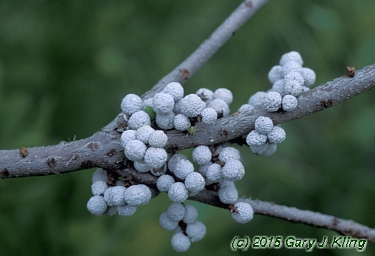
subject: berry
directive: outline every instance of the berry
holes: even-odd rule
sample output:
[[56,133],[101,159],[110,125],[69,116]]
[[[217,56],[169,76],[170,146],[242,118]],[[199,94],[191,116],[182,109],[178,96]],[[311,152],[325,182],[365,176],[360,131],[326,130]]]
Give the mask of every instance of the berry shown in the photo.
[[211,101],[212,99],[213,101],[214,93],[212,91],[206,88],[201,88],[197,90],[195,94],[199,96],[202,100],[202,101],[206,102],[206,103]]
[[246,142],[249,146],[254,145],[261,145],[265,143],[267,139],[267,135],[261,134],[254,130],[253,130],[247,135],[246,140]]
[[151,133],[149,137],[149,141],[148,142],[151,147],[159,147],[161,148],[165,146],[168,140],[168,138],[166,134],[161,130],[156,130]]
[[181,99],[181,112],[188,117],[195,117],[199,115],[206,106],[206,103],[202,101],[200,97],[195,94],[190,94]]
[[270,143],[280,143],[284,141],[286,137],[286,133],[285,133],[284,129],[278,126],[274,126],[272,130],[267,136]]
[[117,207],[117,211],[120,216],[130,216],[134,215],[135,211],[136,213],[137,207],[128,205],[123,205],[125,206],[119,206]]
[[301,66],[303,65],[303,61],[301,56],[298,52],[294,51],[293,51],[283,54],[280,60],[280,65],[284,65],[289,62],[292,61],[296,62],[297,63]]
[[148,125],[144,125],[137,130],[135,136],[136,134],[136,139],[137,139],[141,141],[146,144],[148,143],[150,134],[155,130],[152,127]]
[[234,181],[242,179],[245,173],[245,169],[241,162],[238,160],[229,160],[229,161],[225,163],[225,164],[221,169],[222,174],[223,178],[227,180]]
[[115,215],[117,212],[117,207],[115,206],[112,206],[108,207],[106,212],[105,213],[106,215],[111,216]]
[[125,149],[125,155],[129,160],[134,161],[139,161],[143,160],[147,148],[146,146],[142,141],[135,139],[136,140],[132,140],[127,143]]
[[197,163],[198,165],[202,165],[207,164],[211,161],[212,155],[211,151],[208,146],[200,145],[193,150],[192,155],[193,161]]
[[193,193],[197,193],[203,190],[205,185],[205,180],[203,176],[199,173],[197,172],[193,172],[186,176],[186,177],[185,181],[184,181],[186,189],[191,192]]
[[106,182],[107,182],[108,178],[107,173],[107,171],[101,168],[97,168],[95,172],[93,174],[92,179],[92,183],[95,183],[97,181],[101,181],[99,180]]
[[288,73],[295,72],[300,72],[302,68],[300,64],[298,62],[292,61],[290,61],[288,62],[283,65],[283,69],[282,72],[283,76],[287,75]]
[[91,187],[92,193],[94,196],[103,195],[106,190],[107,190],[108,186],[106,182],[101,180],[97,180],[99,181],[94,182]]
[[170,219],[167,213],[168,212],[164,212],[160,215],[159,220],[159,222],[162,228],[171,231],[176,229],[178,225],[178,221],[173,221],[175,220]]
[[199,221],[195,221],[195,222],[187,224],[186,231],[187,236],[189,237],[191,242],[196,242],[202,240],[206,233],[206,227],[203,223]]
[[133,206],[138,206],[147,204],[150,201],[151,197],[151,191],[148,186],[147,186],[143,184],[139,184],[137,185],[133,185],[126,189],[125,194],[125,200],[128,205]]
[[178,102],[182,98],[184,94],[184,90],[180,83],[176,82],[170,82],[172,83],[168,83],[164,88],[162,92],[168,94],[172,96],[174,100],[174,102]]
[[190,173],[194,172],[194,167],[192,163],[188,160],[182,159],[177,162],[177,163],[174,170],[174,174],[175,174],[177,178],[184,180]]
[[292,95],[285,95],[283,98],[282,102],[282,106],[283,110],[289,112],[294,110],[297,106],[298,102],[297,98]]
[[116,186],[112,187],[109,187],[104,193],[104,199],[108,206],[120,206],[125,204],[125,193],[127,189],[123,186]]
[[134,94],[127,94],[122,100],[121,106],[122,112],[126,114],[127,115],[131,115],[136,112],[141,110],[142,104],[142,99],[138,96]]
[[304,84],[304,79],[302,75],[300,73],[296,72],[291,72],[287,74],[284,77],[284,82],[285,84],[289,82],[293,81],[297,82],[300,86],[303,86]]
[[190,121],[188,117],[182,114],[178,114],[174,117],[174,121],[173,123],[176,130],[183,131],[187,130],[191,125]]
[[101,215],[105,213],[107,209],[107,205],[103,197],[101,196],[94,196],[90,198],[87,204],[87,207],[88,211],[94,215]]
[[302,93],[302,86],[296,81],[290,81],[284,84],[284,93],[288,95],[288,94],[297,97]]
[[271,91],[272,91],[280,93],[280,95],[284,95],[285,94],[284,91],[284,79],[280,79],[276,81],[273,85]]
[[164,148],[159,148],[151,147],[147,149],[145,154],[144,156],[144,160],[146,164],[153,168],[159,168],[163,166],[167,160],[167,154]]
[[272,67],[268,74],[268,78],[271,83],[272,84],[273,84],[278,80],[283,78],[282,71],[282,66],[278,65]]
[[183,204],[181,203],[173,203],[168,207],[167,214],[168,216],[171,220],[176,221],[180,221],[184,218],[185,212],[185,208]]
[[195,222],[198,216],[198,212],[195,206],[191,205],[185,205],[185,214],[183,218],[183,222],[187,224]]
[[199,165],[198,168],[198,172],[202,174],[204,176],[206,176],[207,171],[209,167],[212,163],[210,163],[203,165]]
[[241,112],[246,112],[253,113],[255,108],[253,108],[255,107],[249,104],[243,104],[243,106],[242,104],[238,110],[238,112],[243,113]]
[[221,180],[222,178],[221,166],[219,164],[215,163],[213,164],[211,164],[207,169],[206,176],[210,181],[217,182]]
[[255,121],[255,130],[260,134],[267,134],[271,131],[273,127],[273,123],[271,118],[262,116],[259,116]]
[[174,122],[175,114],[172,112],[168,112],[167,114],[163,114],[159,113],[157,114],[155,119],[156,123],[161,129],[166,130],[173,129],[174,127]]
[[253,106],[255,108],[263,108],[264,104],[263,102],[266,95],[266,93],[264,92],[257,92],[249,98],[248,103],[249,104]]
[[316,78],[316,76],[315,72],[311,69],[307,68],[302,68],[302,71],[301,69],[300,73],[304,79],[304,86],[308,87],[312,86],[315,82]]
[[269,156],[275,153],[277,149],[277,144],[271,143],[269,143],[269,147],[261,154],[264,156]]
[[175,181],[174,179],[171,175],[165,174],[163,175],[162,175],[158,178],[157,183],[156,185],[159,191],[163,192],[167,192],[172,184],[176,182]]
[[237,202],[234,206],[232,211],[231,214],[232,218],[237,222],[243,224],[249,222],[253,217],[254,213],[253,209],[250,204],[249,204],[245,202]]
[[229,106],[228,105],[224,100],[220,99],[215,99],[210,102],[209,102],[207,107],[213,108],[217,113],[218,115],[227,116],[230,112]]
[[202,119],[202,123],[210,124],[215,122],[217,119],[217,113],[215,109],[208,107],[209,108],[204,108],[201,113]]
[[134,113],[133,113],[129,119],[128,121],[128,125],[130,129],[136,130],[140,128],[141,126],[148,125],[150,126],[151,125],[150,116],[144,111],[138,111]]
[[134,130],[128,130],[124,131],[121,135],[121,140],[120,138],[122,146],[125,148],[127,143],[132,140],[136,139],[136,131]]
[[233,181],[222,180],[224,181],[220,182],[220,186],[218,192],[218,196],[221,202],[227,204],[234,204],[238,199],[238,192]]
[[187,251],[190,247],[191,244],[190,239],[181,232],[179,232],[174,234],[171,241],[171,245],[175,251],[179,252],[183,252]]
[[264,96],[263,101],[264,107],[270,112],[274,112],[278,110],[281,106],[281,101],[282,99],[280,93],[276,92],[269,92]]
[[134,161],[134,168],[139,172],[144,173],[152,170],[152,167],[147,164],[140,161]]
[[161,113],[162,114],[166,114],[172,112],[174,107],[174,99],[171,95],[164,93],[156,93],[154,97],[153,98],[152,105],[154,110],[157,114]]
[[251,150],[254,154],[262,155],[269,147],[269,142],[266,142],[260,145],[249,145]]
[[178,153],[176,153],[172,155],[168,161],[168,167],[171,172],[174,172],[175,168],[177,164],[181,159],[185,159],[186,161],[187,157],[185,155]]
[[188,195],[188,191],[185,186],[184,183],[180,182],[176,182],[171,185],[168,191],[168,196],[171,201],[179,203],[182,203],[187,200],[189,193]]
[[214,94],[214,98],[217,99],[221,99],[227,103],[229,105],[231,104],[233,100],[233,96],[231,91],[225,88],[220,88],[216,90],[215,90]]

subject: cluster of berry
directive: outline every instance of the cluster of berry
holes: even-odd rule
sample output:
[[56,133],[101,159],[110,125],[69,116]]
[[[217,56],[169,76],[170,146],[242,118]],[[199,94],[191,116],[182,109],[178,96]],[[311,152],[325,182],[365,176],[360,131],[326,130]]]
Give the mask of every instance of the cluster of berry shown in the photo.
[[91,188],[93,196],[89,200],[87,204],[87,208],[89,212],[95,215],[101,215],[105,213],[109,215],[113,215],[117,213],[122,216],[132,216],[136,211],[138,206],[145,205],[150,201],[152,194],[148,186],[142,184],[132,185],[128,187],[124,187],[124,182],[120,180],[116,180],[115,186],[108,186],[109,182],[107,172],[99,167],[94,173],[92,177],[92,184]]
[[258,92],[251,96],[247,104],[246,104],[240,108],[239,112],[243,112],[251,108],[263,108],[270,112],[276,112],[281,108],[285,111],[292,111],[298,106],[298,95],[299,97],[303,91],[308,91],[315,82],[316,76],[314,71],[308,68],[302,67],[303,61],[299,53],[294,51],[282,55],[279,65],[272,67],[268,74],[269,81],[273,84],[271,89],[267,92]]
[[[164,131],[174,129],[192,134],[196,123],[200,122],[208,124],[214,123],[217,119],[228,115],[230,111],[229,106],[233,100],[233,96],[230,90],[223,88],[218,89],[214,92],[205,88],[200,89],[194,94],[184,95],[184,90],[180,83],[173,82],[166,85],[162,92],[156,93],[153,98],[142,100],[139,96],[132,94],[126,95],[121,103],[122,113],[119,118],[127,123],[121,134],[121,141],[125,155],[136,171],[144,173],[149,172],[157,178],[156,188],[161,192],[166,192],[172,202],[167,211],[161,214],[159,221],[163,229],[176,231],[171,240],[172,247],[177,251],[182,252],[188,250],[192,242],[200,241],[206,233],[206,228],[203,223],[197,220],[198,212],[194,206],[184,204],[189,197],[196,195],[204,189],[209,189],[217,191],[220,201],[227,205],[233,219],[239,223],[246,223],[252,219],[254,213],[250,203],[238,200],[238,192],[234,182],[242,179],[245,173],[245,169],[241,161],[240,151],[226,143],[209,146],[201,145],[196,147],[192,153],[193,163],[183,154],[176,152],[167,152],[164,148],[167,144],[168,138]],[[276,111],[281,108],[285,111],[291,111],[296,107],[298,102],[297,97],[315,82],[315,74],[312,70],[302,67],[302,60],[299,54],[295,52],[290,52],[282,56],[279,66],[273,67],[269,73],[269,78],[274,87],[268,92],[258,92],[250,98],[248,103],[240,107],[239,112],[250,111],[259,108],[269,111]],[[150,188],[146,185],[120,180],[108,181],[107,172],[99,168],[93,175],[92,191],[93,195],[88,202],[87,207],[92,214],[100,215],[105,213],[111,215],[117,213],[122,216],[130,216],[134,214],[138,206],[148,203],[152,195]],[[275,152],[278,144],[286,138],[285,131],[279,126],[274,126],[270,117],[260,116],[255,120],[255,129],[247,135],[246,142],[254,153],[268,156]]]
[[[258,92],[251,96],[247,104],[242,105],[238,111],[241,112],[252,111],[255,109],[263,109],[269,112],[275,112],[281,109],[287,112],[295,110],[298,104],[298,98],[302,92],[310,90],[310,88],[315,82],[316,76],[314,71],[308,68],[302,67],[303,61],[298,52],[293,51],[282,55],[279,65],[272,67],[268,74],[269,81],[273,84],[272,88],[267,92]],[[278,144],[285,140],[286,134],[284,130],[279,126],[274,126],[272,120],[268,117],[260,116],[255,122],[255,129],[248,134],[246,138],[246,142],[250,147],[253,153],[268,156],[275,152]]]

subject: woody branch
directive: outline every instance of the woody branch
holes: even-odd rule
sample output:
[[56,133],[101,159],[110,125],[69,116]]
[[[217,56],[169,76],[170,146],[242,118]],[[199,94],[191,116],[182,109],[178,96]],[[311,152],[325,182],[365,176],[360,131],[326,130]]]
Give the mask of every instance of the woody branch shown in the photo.
[[[241,138],[253,130],[255,120],[260,116],[269,116],[275,124],[287,122],[329,108],[360,94],[375,88],[375,64],[374,64],[357,71],[353,78],[344,75],[304,93],[299,98],[299,106],[292,112],[276,112],[270,113],[259,110],[252,113],[235,113],[229,116],[218,119],[213,125],[206,125],[199,122],[196,126],[196,131],[194,135],[187,135],[186,133],[173,130],[166,132],[169,139],[165,149],[181,149],[190,148],[200,145],[211,145]],[[50,146],[29,148],[26,158],[20,153],[20,149],[0,151],[0,178],[10,178],[65,173],[95,167],[113,170],[122,168],[126,160],[120,141],[121,133],[117,132],[118,122],[114,122],[88,138],[76,141]],[[222,130],[227,131],[223,137]]]

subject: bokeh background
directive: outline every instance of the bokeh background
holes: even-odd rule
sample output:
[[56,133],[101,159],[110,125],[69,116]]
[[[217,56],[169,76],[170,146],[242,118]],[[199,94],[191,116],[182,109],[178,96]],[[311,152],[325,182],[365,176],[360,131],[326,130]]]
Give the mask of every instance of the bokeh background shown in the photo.
[[[168,0],[150,1],[82,1],[70,0],[42,1],[1,0],[0,6],[0,149],[51,145],[89,136],[112,120],[119,113],[121,98],[128,93],[142,94],[189,55],[234,9],[241,1],[176,1]],[[240,148],[247,172],[244,179],[237,184],[240,195],[324,213],[347,219],[352,219],[371,227],[375,225],[375,92],[371,91],[335,107],[283,125],[287,133],[287,139],[272,157],[254,156],[248,148]],[[304,59],[304,65],[316,71],[318,85],[345,74],[346,65],[358,68],[375,63],[375,0],[352,1],[348,0],[284,0],[271,2],[260,11],[195,75],[185,85],[185,93],[194,93],[198,88],[205,87],[212,89],[223,87],[231,89],[235,99],[231,106],[232,112],[247,101],[251,94],[271,88],[266,76],[269,69],[278,62],[283,53],[293,50],[299,51]],[[85,208],[90,195],[92,169],[63,175],[1,180],[0,185],[0,255],[175,255],[170,245],[171,233],[159,227],[158,218],[170,203],[165,193],[153,199],[147,206],[140,207],[135,215],[129,218],[117,216],[93,216]],[[206,237],[201,241],[193,244],[186,255],[237,255],[228,247],[233,236],[276,235],[316,238],[330,237],[338,234],[326,230],[257,215],[249,224],[236,224],[225,210],[192,202],[199,209],[199,218],[207,227]],[[250,250],[246,253],[254,255],[300,255],[304,250]],[[310,255],[356,255],[356,250],[314,250]],[[369,244],[361,255],[375,255],[374,245]]]

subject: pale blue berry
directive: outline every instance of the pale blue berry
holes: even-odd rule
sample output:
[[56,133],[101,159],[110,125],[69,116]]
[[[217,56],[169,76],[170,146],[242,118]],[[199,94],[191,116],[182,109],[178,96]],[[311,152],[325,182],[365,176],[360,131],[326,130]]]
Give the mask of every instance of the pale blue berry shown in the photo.
[[178,203],[182,203],[187,200],[189,194],[188,191],[185,186],[184,183],[180,182],[176,182],[171,185],[168,191],[168,196],[171,201]]
[[125,194],[125,200],[128,205],[137,207],[138,206],[147,204],[150,201],[151,197],[151,191],[148,186],[147,186],[143,184],[139,184],[137,185],[133,185],[126,189]]
[[180,232],[176,233],[175,233],[172,238],[171,243],[173,249],[178,252],[184,252],[188,250],[189,249],[191,244],[190,240],[187,236]]
[[174,221],[180,221],[184,218],[185,212],[185,208],[183,204],[181,203],[172,203],[168,208],[167,213],[169,218]]
[[183,222],[188,224],[191,223],[195,222],[198,216],[198,212],[195,206],[193,205],[185,205],[185,214],[183,218]]
[[195,221],[195,222],[187,224],[186,231],[187,236],[189,237],[191,242],[196,242],[202,240],[206,233],[206,227],[203,223],[199,221]]
[[208,146],[202,145],[200,145],[193,150],[192,155],[193,161],[200,165],[208,164],[211,160],[212,156],[212,153]]
[[167,213],[168,212],[164,212],[160,215],[159,220],[159,222],[162,228],[169,231],[174,230],[176,229],[178,225],[178,221],[173,221],[175,220],[170,219]]
[[205,185],[205,180],[203,176],[199,173],[197,172],[193,172],[188,175],[187,176],[184,182],[187,190],[193,193],[197,193],[203,190]]
[[125,217],[134,215],[135,211],[136,213],[137,207],[128,205],[123,205],[125,206],[119,206],[117,207],[117,211],[120,216],[125,216]]
[[136,112],[141,110],[142,104],[142,99],[138,96],[134,94],[127,94],[123,99],[121,105],[122,112],[128,115],[131,115]]
[[249,203],[243,202],[237,202],[234,206],[234,207],[231,213],[232,218],[237,222],[243,224],[248,222],[251,220],[252,220],[254,213],[253,209]]
[[156,184],[159,191],[163,192],[167,192],[172,184],[176,182],[175,181],[174,179],[171,175],[165,174],[159,177]]
[[95,215],[101,215],[105,213],[107,209],[107,205],[103,197],[101,196],[94,196],[90,198],[87,204],[87,208],[89,212]]
[[107,183],[101,180],[99,180],[95,182],[91,185],[92,194],[95,196],[99,195],[103,195],[105,191],[106,191],[108,187]]

